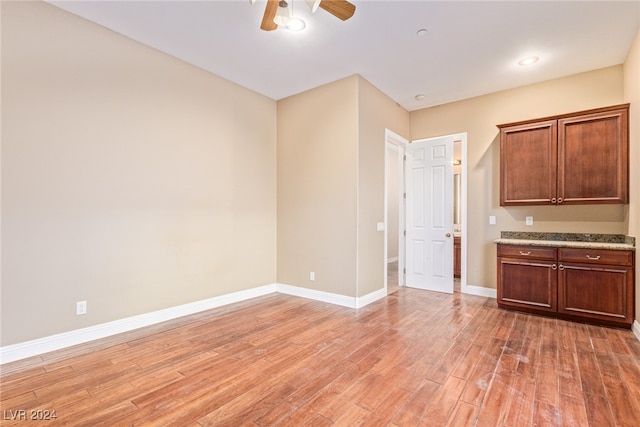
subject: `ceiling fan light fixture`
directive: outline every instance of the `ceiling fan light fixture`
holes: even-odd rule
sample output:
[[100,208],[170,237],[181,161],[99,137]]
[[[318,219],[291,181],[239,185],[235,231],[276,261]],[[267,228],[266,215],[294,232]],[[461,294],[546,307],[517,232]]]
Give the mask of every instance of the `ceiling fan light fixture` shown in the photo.
[[279,26],[287,26],[292,17],[292,13],[291,8],[288,7],[288,3],[284,0],[281,0],[278,5],[278,9],[273,21]]
[[320,4],[322,0],[305,0],[305,1],[311,12],[311,13],[315,13],[319,7]]
[[287,29],[291,31],[301,31],[305,29],[306,25],[305,21],[300,18],[296,17],[292,17],[288,22],[286,26]]

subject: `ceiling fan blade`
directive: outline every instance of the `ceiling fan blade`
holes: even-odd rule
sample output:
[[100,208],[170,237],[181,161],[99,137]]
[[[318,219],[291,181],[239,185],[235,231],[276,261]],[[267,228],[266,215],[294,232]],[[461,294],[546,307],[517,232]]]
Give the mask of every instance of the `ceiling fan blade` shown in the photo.
[[274,21],[278,8],[279,0],[268,0],[266,6],[261,25],[260,26],[261,30],[270,31],[277,29],[278,25]]
[[330,13],[340,19],[344,21],[352,17],[355,11],[356,7],[355,5],[345,0],[321,0],[319,7]]

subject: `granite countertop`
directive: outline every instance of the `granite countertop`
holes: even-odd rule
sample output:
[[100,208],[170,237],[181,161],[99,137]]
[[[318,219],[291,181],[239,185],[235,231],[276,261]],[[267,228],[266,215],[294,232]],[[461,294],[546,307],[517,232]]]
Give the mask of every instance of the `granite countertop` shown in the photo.
[[494,241],[498,244],[524,245],[533,246],[562,247],[604,249],[623,250],[635,250],[635,238],[629,236],[613,234],[592,234],[570,233],[553,233],[531,232],[517,232],[503,231],[500,238]]

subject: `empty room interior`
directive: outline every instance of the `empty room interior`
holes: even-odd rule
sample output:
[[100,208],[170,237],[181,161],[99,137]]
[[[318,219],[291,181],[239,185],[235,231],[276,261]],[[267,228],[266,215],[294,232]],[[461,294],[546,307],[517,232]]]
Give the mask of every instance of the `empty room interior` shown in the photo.
[[1,425],[352,426],[637,426],[640,421],[640,292],[637,247],[640,230],[640,1],[547,2],[306,0],[120,1],[1,1],[1,174],[0,391]]

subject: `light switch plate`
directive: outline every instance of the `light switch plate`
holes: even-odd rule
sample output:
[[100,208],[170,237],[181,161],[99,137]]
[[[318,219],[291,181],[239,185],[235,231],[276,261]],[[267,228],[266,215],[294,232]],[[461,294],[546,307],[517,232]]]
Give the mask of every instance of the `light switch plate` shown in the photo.
[[384,231],[385,229],[385,223],[383,222],[378,222],[377,225],[377,231]]
[[495,225],[496,223],[496,216],[492,215],[490,216],[489,217],[489,224],[491,225]]

